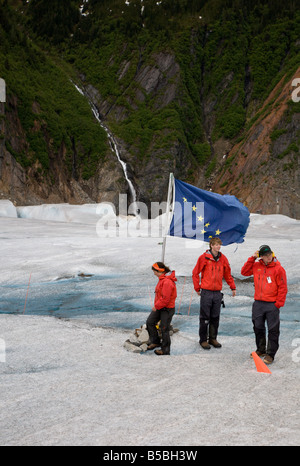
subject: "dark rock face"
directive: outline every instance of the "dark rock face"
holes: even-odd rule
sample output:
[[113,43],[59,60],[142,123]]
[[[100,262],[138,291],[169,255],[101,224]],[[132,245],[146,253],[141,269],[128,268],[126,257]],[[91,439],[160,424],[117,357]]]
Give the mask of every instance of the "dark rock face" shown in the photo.
[[[115,136],[121,158],[127,165],[128,175],[136,190],[138,200],[145,203],[150,207],[151,201],[161,202],[166,201],[170,171],[176,175],[186,178],[188,170],[192,168],[189,151],[183,143],[176,140],[166,148],[156,146],[155,133],[148,149],[150,156],[142,158],[138,157],[136,147]],[[151,95],[153,106],[156,110],[162,109],[176,100],[180,81],[180,68],[173,54],[161,52],[153,55],[154,65],[143,65],[139,67],[134,78],[135,84],[135,95],[125,96],[133,107],[135,102],[144,102],[148,95]],[[115,121],[119,122],[127,117],[126,109],[118,104],[114,104],[102,98],[100,92],[88,83],[84,88],[88,97],[97,108],[102,119],[106,126]],[[125,73],[129,66],[127,61],[120,70],[119,80]],[[168,137],[168,129],[159,130],[161,139],[163,131]],[[85,84],[85,79],[83,75],[83,84]]]
[[299,139],[300,115],[291,111],[291,84],[294,78],[300,75],[300,67],[286,84],[283,77],[264,104],[261,116],[250,128],[244,141],[234,146],[228,154],[227,161],[223,162],[223,166],[220,170],[221,174],[215,178],[212,189],[222,193],[227,192],[234,194],[245,202],[251,212],[266,214],[278,213],[300,219],[300,170],[298,146],[290,142]]
[[107,156],[105,161],[99,165],[96,174],[87,181],[73,171],[72,176],[67,169],[65,161],[66,147],[62,144],[58,154],[54,154],[49,150],[50,167],[49,172],[45,177],[38,161],[26,169],[17,161],[13,154],[19,154],[28,150],[28,144],[18,116],[18,103],[16,98],[8,98],[8,111],[5,112],[4,104],[0,104],[0,114],[2,118],[0,122],[1,137],[0,142],[0,199],[11,199],[15,204],[24,205],[67,202],[77,204],[99,202],[111,202],[118,205],[118,192],[126,192],[128,188],[122,169],[114,153],[107,146]]
[[[137,200],[145,203],[150,207],[151,201],[162,202],[166,200],[170,172],[174,173],[175,177],[191,183],[204,189],[211,189],[216,192],[235,194],[251,211],[265,214],[280,213],[300,219],[300,170],[297,146],[290,144],[299,138],[300,113],[288,114],[292,80],[300,74],[300,67],[287,83],[282,79],[262,107],[262,116],[252,124],[242,142],[235,144],[223,137],[212,139],[215,122],[214,111],[217,102],[213,95],[202,96],[200,112],[207,142],[211,149],[211,154],[203,165],[198,163],[185,137],[171,138],[168,126],[154,131],[148,144],[146,155],[139,153],[136,144],[118,134],[114,134],[120,157],[126,163],[128,175],[136,190]],[[0,198],[7,198],[19,205],[62,202],[76,203],[113,202],[118,209],[119,193],[127,193],[129,204],[131,200],[128,183],[116,154],[108,141],[106,158],[98,165],[95,175],[85,180],[75,165],[77,149],[74,141],[73,171],[67,170],[65,160],[66,147],[62,143],[58,153],[49,152],[50,167],[47,175],[43,175],[38,161],[25,169],[13,155],[28,151],[28,143],[18,116],[18,102],[16,97],[10,97],[6,109],[0,103]],[[181,68],[171,52],[159,52],[152,55],[151,63],[139,61],[129,93],[124,88],[123,101],[103,98],[99,90],[87,82],[83,73],[80,77],[88,99],[95,105],[105,126],[112,131],[116,124],[128,120],[130,112],[151,98],[152,111],[162,111],[171,104],[180,109],[183,105]],[[132,65],[129,60],[125,60],[119,70],[118,79],[122,79]],[[233,76],[230,72],[222,84],[224,90],[230,83]],[[213,167],[207,176],[206,171],[213,161]],[[164,146],[161,142],[164,138],[168,141]],[[50,138],[46,130],[44,139]]]

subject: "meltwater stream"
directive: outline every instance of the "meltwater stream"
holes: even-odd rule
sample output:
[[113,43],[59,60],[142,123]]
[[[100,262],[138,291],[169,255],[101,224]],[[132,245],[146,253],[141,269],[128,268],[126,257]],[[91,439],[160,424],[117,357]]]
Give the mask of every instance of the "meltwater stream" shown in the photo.
[[[144,324],[153,304],[156,281],[150,275],[140,276],[115,274],[84,277],[80,276],[72,277],[46,282],[30,284],[25,311],[26,315],[42,315],[65,319],[79,319],[96,326],[121,328],[131,330]],[[224,291],[225,307],[221,311],[219,335],[239,336],[253,334],[251,311],[253,299],[253,283],[248,280],[241,280],[238,284],[238,294],[237,298],[231,298],[229,290]],[[177,283],[178,296],[173,324],[181,330],[198,334],[199,298],[192,288],[191,278],[180,276]],[[23,315],[28,283],[17,285],[0,285],[0,313]],[[281,311],[281,328],[287,332],[291,329],[300,328],[298,310],[299,294],[289,293],[285,307]]]
[[[116,326],[128,327],[132,325],[130,314],[134,312],[141,312],[150,310],[149,296],[145,302],[142,288],[138,291],[119,275],[106,275],[100,276],[62,278],[57,280],[39,283],[31,283],[28,289],[28,284],[16,285],[1,285],[0,313],[24,314],[24,308],[27,315],[50,315],[59,318],[71,319],[80,317],[88,320],[92,317],[102,325],[111,327],[113,319]],[[28,297],[25,305],[27,290],[28,290]]]

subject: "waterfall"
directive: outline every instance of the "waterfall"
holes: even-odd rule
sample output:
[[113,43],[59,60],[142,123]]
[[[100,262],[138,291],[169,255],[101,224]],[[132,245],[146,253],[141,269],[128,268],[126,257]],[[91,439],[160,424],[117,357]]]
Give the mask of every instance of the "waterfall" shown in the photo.
[[136,215],[137,213],[137,197],[135,189],[132,182],[128,177],[127,166],[125,162],[121,159],[120,154],[117,143],[114,137],[107,127],[106,127],[102,121],[98,110],[95,104],[91,101],[89,97],[76,83],[72,82],[75,87],[79,93],[85,97],[88,101],[94,115],[96,119],[107,134],[110,145],[112,150],[116,155],[118,160],[122,167],[124,174],[126,180],[128,185],[131,198],[131,202],[130,211],[131,214]]

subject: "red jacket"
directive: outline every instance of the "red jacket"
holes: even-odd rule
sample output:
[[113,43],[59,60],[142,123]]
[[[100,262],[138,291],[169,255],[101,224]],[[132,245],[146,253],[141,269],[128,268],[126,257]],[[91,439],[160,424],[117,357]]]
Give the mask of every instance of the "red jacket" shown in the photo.
[[254,299],[269,302],[275,302],[275,306],[278,308],[284,306],[287,292],[287,282],[286,273],[284,269],[276,258],[269,264],[266,266],[261,258],[257,263],[256,260],[253,256],[248,258],[247,262],[244,265],[241,270],[241,274],[244,276],[254,276],[254,280],[255,292]]
[[155,300],[154,305],[157,310],[164,308],[174,308],[177,295],[177,291],[175,282],[178,280],[175,276],[175,271],[172,271],[171,274],[164,274],[159,277],[158,283],[155,290]]
[[[231,275],[231,269],[228,260],[224,254],[220,253],[216,261],[213,256],[209,250],[200,256],[195,267],[193,271],[193,280],[195,291],[198,292],[202,289],[210,290],[215,291],[220,291],[222,288],[222,283],[223,277],[232,290],[236,289],[236,287],[232,276]],[[201,283],[200,280],[200,273],[201,275]]]

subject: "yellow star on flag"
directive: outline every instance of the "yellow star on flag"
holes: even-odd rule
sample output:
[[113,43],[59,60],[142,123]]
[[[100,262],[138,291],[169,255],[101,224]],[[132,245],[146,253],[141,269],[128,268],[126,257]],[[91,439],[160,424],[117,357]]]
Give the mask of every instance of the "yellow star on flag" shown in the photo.
[[183,201],[186,202],[187,202],[187,200],[184,196],[183,198]]
[[205,227],[211,226],[210,225],[210,223],[208,221],[205,225]]
[[205,234],[207,232],[204,230],[205,229],[201,230],[201,234]]
[[202,216],[198,216],[198,221],[202,222],[203,221],[203,217]]
[[192,209],[195,213],[197,209],[197,207],[195,206],[193,206]]
[[219,235],[220,235],[221,231],[219,229],[215,231],[217,232],[214,234]]

